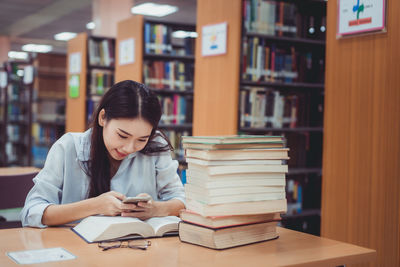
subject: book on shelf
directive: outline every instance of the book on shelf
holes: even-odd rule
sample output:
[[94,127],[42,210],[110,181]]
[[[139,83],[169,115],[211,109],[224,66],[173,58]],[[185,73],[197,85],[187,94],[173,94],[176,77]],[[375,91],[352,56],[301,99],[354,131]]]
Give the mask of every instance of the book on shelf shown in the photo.
[[92,120],[92,116],[94,112],[99,104],[101,100],[101,96],[99,95],[91,95],[91,96],[87,98],[86,115],[87,113],[87,122],[91,122]]
[[206,247],[216,249],[224,249],[269,240],[277,238],[278,234],[276,230],[276,226],[277,222],[272,222],[258,223],[245,225],[214,229],[184,222],[180,222],[179,227],[179,237],[181,241]]
[[146,22],[144,26],[145,53],[149,53],[164,54],[168,54],[172,52],[172,47],[170,41],[171,32],[171,28],[163,24],[155,24]]
[[168,235],[177,235],[178,231],[178,224],[180,220],[177,216],[158,217],[154,217],[144,221],[131,217],[109,216],[89,216],[81,221],[79,224],[72,228],[72,230],[89,243],[111,240],[156,237],[160,237]]
[[32,130],[31,135],[33,140],[35,144],[45,144],[50,146],[51,145],[61,136],[63,131],[58,129],[52,125],[42,125],[39,123],[34,122],[36,123],[32,123]]
[[300,82],[298,68],[303,67],[304,66],[299,64],[306,64],[298,59],[304,55],[299,53],[295,46],[288,47],[279,45],[279,46],[275,43],[267,42],[265,38],[247,36],[243,38],[242,44],[243,48],[241,69],[242,73],[242,79],[246,81],[259,82],[284,82],[288,83],[298,81]]
[[280,143],[284,140],[282,136],[272,136],[252,135],[229,135],[225,136],[182,136],[182,143],[190,143],[213,144],[241,144],[262,143],[268,142],[270,143],[275,142]]
[[[240,93],[240,105],[239,107],[240,127],[265,128],[263,127],[284,128],[294,128],[297,126],[299,119],[299,106],[303,104],[302,96],[295,94],[289,94],[283,95],[277,90],[259,87],[243,87]],[[265,107],[262,109],[259,107]]]
[[205,160],[230,160],[253,159],[289,159],[288,154],[288,148],[272,148],[270,149],[242,149],[220,150],[208,150],[186,149],[185,152],[187,158],[199,158]]
[[186,208],[195,212],[203,216],[217,216],[240,215],[254,214],[273,213],[286,213],[287,207],[286,199],[268,200],[257,201],[237,202],[218,204],[210,205],[212,204],[206,204],[196,200],[192,199],[187,196],[186,203]]
[[89,91],[91,95],[103,95],[114,83],[114,76],[113,71],[109,70],[104,70],[93,69],[90,73],[90,78]]
[[163,61],[157,60],[153,61],[149,60],[144,60],[143,70],[144,82],[148,87],[161,90],[166,89],[176,90],[180,91],[184,91],[189,90],[193,88],[194,63],[187,63],[176,60],[172,61]]
[[300,50],[296,46],[292,45],[288,47],[277,43],[266,42],[264,38],[260,37],[252,37],[248,36],[243,39],[243,47],[241,71],[243,81],[258,82],[273,82],[277,84],[282,83],[304,82],[305,83],[321,83],[324,79],[324,60],[323,53],[309,48],[305,50]]
[[161,106],[162,110],[162,114],[160,122],[164,124],[173,124],[175,125],[179,124],[188,123],[192,122],[191,111],[193,107],[193,100],[189,97],[183,96],[176,94],[165,96],[158,96]]
[[91,37],[93,38],[89,38],[88,45],[88,52],[89,64],[90,66],[113,67],[115,62],[114,48],[115,44],[114,40],[112,39],[95,38]]
[[[181,30],[183,26],[176,25],[172,26],[154,22],[147,21],[144,25],[144,37],[145,45],[144,49],[146,54],[165,54],[185,56],[186,55],[193,55],[194,53],[195,38],[188,37],[184,38],[174,38],[173,32],[177,30]],[[183,25],[186,30],[187,26]],[[196,29],[193,27],[193,31]]]
[[287,185],[287,192],[288,208],[287,213],[288,215],[297,214],[302,212],[303,194],[303,185],[298,181],[292,180],[294,179],[289,179]]
[[250,224],[275,221],[280,221],[281,217],[279,213],[258,214],[248,215],[224,216],[210,216],[206,217],[199,214],[190,210],[185,209],[180,212],[180,217],[182,221],[201,226],[214,229],[228,227]]
[[33,144],[31,149],[32,157],[33,157],[32,161],[32,165],[39,168],[43,168],[43,167],[45,163],[48,152],[50,148],[48,146],[44,146],[38,145]]
[[[292,3],[281,1],[257,0],[245,0],[243,4],[243,19],[246,32],[282,37],[306,37],[312,39],[324,39],[326,28],[322,28],[321,26],[326,26],[326,17],[321,15],[320,16],[310,15],[308,11],[306,15],[301,9],[311,10],[310,6],[305,5],[308,4],[303,2],[300,9],[296,3]],[[313,4],[312,0],[309,4]]]
[[184,135],[188,135],[189,133],[190,132],[186,130],[180,131],[172,130],[164,131],[164,133],[167,135],[170,142],[174,149],[173,154],[174,152],[175,159],[182,159],[184,156],[184,151],[181,145],[181,136]]

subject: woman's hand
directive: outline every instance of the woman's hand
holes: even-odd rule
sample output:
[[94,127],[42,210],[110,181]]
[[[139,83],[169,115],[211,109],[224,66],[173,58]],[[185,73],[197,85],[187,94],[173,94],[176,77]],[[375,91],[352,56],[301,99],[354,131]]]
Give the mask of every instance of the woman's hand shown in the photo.
[[96,197],[95,198],[96,201],[98,214],[100,214],[110,216],[115,216],[120,215],[123,210],[123,205],[128,205],[121,202],[126,197],[121,193],[113,191],[109,191],[109,192],[104,193]]
[[[164,216],[159,213],[159,210],[160,202],[159,202],[152,199],[147,202],[139,202],[135,205],[136,204],[123,204],[122,206],[123,210],[121,214],[121,216],[130,217],[135,217],[144,220],[148,219],[152,217],[162,216]],[[136,196],[150,196],[146,193],[142,193]],[[132,205],[134,206],[132,209]]]
[[[177,199],[173,199],[166,201],[155,201],[152,199],[147,202],[141,202],[137,203],[136,207],[132,209],[131,207],[125,206],[126,204],[123,205],[123,211],[120,216],[135,217],[144,220],[148,219],[152,217],[173,216],[179,216],[179,211],[185,208],[184,203]],[[148,194],[142,193],[137,196],[149,196]],[[130,204],[133,205],[135,204]]]

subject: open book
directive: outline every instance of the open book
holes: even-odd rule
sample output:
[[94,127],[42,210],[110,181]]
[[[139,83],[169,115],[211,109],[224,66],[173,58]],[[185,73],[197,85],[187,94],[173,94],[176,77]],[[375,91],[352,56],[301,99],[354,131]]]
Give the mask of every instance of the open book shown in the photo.
[[71,229],[89,243],[110,240],[136,238],[159,237],[166,235],[178,235],[178,224],[180,220],[178,217],[172,216],[151,218],[145,221],[131,217],[109,216],[89,216],[81,221],[81,222]]

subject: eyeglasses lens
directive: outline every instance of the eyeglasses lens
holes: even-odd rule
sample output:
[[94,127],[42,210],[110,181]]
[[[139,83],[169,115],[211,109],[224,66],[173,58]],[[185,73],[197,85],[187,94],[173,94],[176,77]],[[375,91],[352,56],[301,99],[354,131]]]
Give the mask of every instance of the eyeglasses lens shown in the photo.
[[151,245],[151,241],[146,240],[142,239],[136,239],[138,240],[122,241],[118,241],[102,242],[98,243],[98,247],[102,248],[104,250],[103,251],[115,248],[126,248],[128,247],[134,249],[138,249],[145,250]]

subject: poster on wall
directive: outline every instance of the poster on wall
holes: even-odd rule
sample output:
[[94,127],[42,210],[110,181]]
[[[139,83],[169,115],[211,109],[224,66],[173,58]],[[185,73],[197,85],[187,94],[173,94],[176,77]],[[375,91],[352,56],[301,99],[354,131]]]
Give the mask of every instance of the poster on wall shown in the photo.
[[119,65],[124,65],[134,63],[134,55],[135,45],[134,38],[130,38],[125,40],[120,41],[119,46]]
[[226,22],[222,23],[216,24],[211,25],[203,26],[202,31],[202,56],[214,56],[224,54],[227,52],[227,23]]
[[386,32],[386,0],[338,0],[338,10],[337,14],[338,18],[337,31],[337,38],[351,36],[361,34],[376,32]]
[[81,71],[81,53],[79,52],[74,52],[76,53],[71,53],[69,56],[69,74],[79,74]]
[[31,65],[27,65],[29,66],[25,66],[24,69],[23,83],[26,84],[31,84],[33,81],[34,71],[34,67]]
[[73,74],[75,75],[70,75],[69,80],[69,97],[72,98],[77,98],[79,97],[80,85],[80,76],[77,74]]
[[8,82],[7,73],[4,71],[0,71],[0,88],[4,88],[6,87]]

